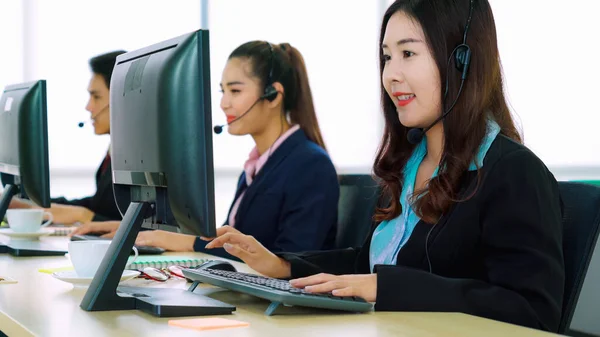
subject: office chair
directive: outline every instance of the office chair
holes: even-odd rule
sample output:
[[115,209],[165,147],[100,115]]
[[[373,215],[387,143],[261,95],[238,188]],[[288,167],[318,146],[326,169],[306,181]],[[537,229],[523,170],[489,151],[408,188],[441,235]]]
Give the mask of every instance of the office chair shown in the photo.
[[360,247],[364,242],[370,231],[373,221],[373,217],[380,193],[380,188],[371,175],[365,175],[351,174],[351,175],[339,175],[340,191],[340,196],[338,204],[338,223],[336,239],[336,248]]
[[565,284],[561,322],[559,326],[559,333],[564,333],[570,326],[592,255],[597,242],[600,224],[600,187],[589,184],[569,182],[559,182],[559,188],[563,204],[563,246],[565,269]]

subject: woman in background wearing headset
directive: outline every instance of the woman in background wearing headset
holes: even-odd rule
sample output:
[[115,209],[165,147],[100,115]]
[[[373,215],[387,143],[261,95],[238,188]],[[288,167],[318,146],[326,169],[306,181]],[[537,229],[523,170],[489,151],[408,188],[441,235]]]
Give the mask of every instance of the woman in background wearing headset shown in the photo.
[[[337,206],[339,195],[339,186],[335,169],[326,151],[318,123],[303,58],[299,51],[288,44],[275,45],[262,41],[252,41],[239,46],[230,56],[222,75],[221,89],[223,93],[220,105],[227,117],[229,133],[235,135],[252,135],[256,145],[245,164],[225,226],[218,230],[218,234],[224,233],[229,227],[252,236],[273,252],[330,249],[334,247],[337,224]],[[194,236],[157,230],[141,232],[135,244],[160,247],[172,251],[203,251],[206,242]],[[119,222],[87,223],[72,234],[98,233],[110,238],[119,226]],[[232,257],[225,252],[212,250],[211,254]],[[215,132],[220,133],[223,126],[215,126]]]
[[231,229],[208,244],[207,248],[222,247],[260,273],[273,277],[292,278],[291,284],[310,292],[332,292],[337,296],[358,296],[375,303],[375,309],[382,311],[440,311],[461,312],[544,330],[556,331],[560,320],[564,281],[561,217],[561,202],[556,180],[539,158],[524,146],[512,120],[504,95],[494,19],[488,0],[456,0],[448,1],[398,0],[390,6],[384,17],[380,38],[381,54],[382,104],[386,125],[380,149],[374,164],[374,174],[382,180],[385,197],[392,201],[388,207],[378,209],[375,215],[376,225],[363,248],[304,253],[272,253],[253,238]]

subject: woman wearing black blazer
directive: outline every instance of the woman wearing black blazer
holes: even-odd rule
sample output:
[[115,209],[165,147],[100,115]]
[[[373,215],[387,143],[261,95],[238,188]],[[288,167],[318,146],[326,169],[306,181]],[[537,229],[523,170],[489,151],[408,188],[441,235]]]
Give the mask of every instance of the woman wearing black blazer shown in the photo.
[[[94,221],[121,220],[121,215],[115,203],[112,185],[112,176],[110,155],[107,153],[97,170],[95,177],[96,189],[94,195],[79,199],[68,199],[61,197],[52,199],[52,206],[48,209],[53,215],[54,222],[64,224],[84,223]],[[118,55],[125,53],[125,51],[114,51],[91,58],[89,62],[92,74],[88,87],[89,99],[85,109],[90,112],[95,134],[100,135],[108,135],[110,131],[110,120],[109,91],[112,72]],[[10,204],[10,208],[24,208],[39,207],[27,201],[14,198]]]
[[[335,168],[326,150],[316,115],[303,57],[297,49],[287,44],[273,45],[264,41],[251,41],[240,46],[231,53],[222,75],[221,87],[223,94],[220,105],[227,118],[229,133],[233,135],[251,135],[255,143],[238,181],[237,188],[225,225],[217,233],[233,228],[252,236],[273,252],[330,249],[334,247],[337,222],[337,205],[339,197],[339,186]],[[135,244],[156,246],[173,251],[203,251],[206,242],[195,236],[158,230],[141,232]],[[112,236],[120,224],[114,223],[96,223],[79,228],[74,234],[101,233],[108,237]],[[222,250],[212,250],[210,254],[231,257],[228,253]]]
[[[82,208],[91,211],[87,217],[83,216],[79,217],[73,212],[64,215],[74,217],[71,222],[101,221],[120,220],[122,217],[116,205],[113,191],[111,162],[110,155],[107,154],[96,171],[95,178],[96,190],[94,195],[78,199],[68,199],[63,197],[53,198],[52,201],[53,205],[50,210],[54,213],[57,213],[54,210],[64,205],[69,206],[74,206],[73,209]],[[90,215],[92,218],[88,219]]]
[[[561,227],[561,204],[556,180],[541,161],[521,143],[505,100],[493,16],[488,0],[432,1],[399,0],[392,4],[384,16],[380,40],[381,50],[382,102],[386,126],[381,146],[374,164],[374,173],[382,182],[385,200],[392,200],[387,206],[377,210],[371,235],[361,248],[300,253],[271,253],[252,238],[232,230],[212,241],[206,248],[222,247],[260,273],[273,277],[292,278],[292,285],[314,292],[331,292],[338,296],[358,296],[375,303],[375,311],[444,311],[461,312],[545,330],[556,331],[560,320],[564,281]],[[463,48],[454,49],[463,42],[469,45],[470,53]],[[443,122],[437,120],[450,110]]]

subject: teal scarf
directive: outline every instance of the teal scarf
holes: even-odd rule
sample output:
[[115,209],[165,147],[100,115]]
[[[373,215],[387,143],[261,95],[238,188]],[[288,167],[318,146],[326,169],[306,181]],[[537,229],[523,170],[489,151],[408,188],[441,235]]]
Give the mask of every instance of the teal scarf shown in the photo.
[[[416,146],[411,156],[408,160],[404,170],[403,190],[400,196],[400,201],[402,208],[402,213],[394,219],[381,222],[375,230],[373,234],[370,246],[370,267],[372,273],[376,264],[396,265],[397,256],[400,250],[408,240],[413,231],[420,219],[415,213],[409,200],[413,193],[417,173],[418,169],[426,154],[427,145],[425,136],[422,141]],[[483,161],[491,145],[500,131],[500,128],[495,121],[490,120],[488,123],[487,132],[485,136],[474,161],[469,167],[469,171],[477,170],[477,167],[483,167]],[[439,166],[433,173],[432,178],[437,177]]]

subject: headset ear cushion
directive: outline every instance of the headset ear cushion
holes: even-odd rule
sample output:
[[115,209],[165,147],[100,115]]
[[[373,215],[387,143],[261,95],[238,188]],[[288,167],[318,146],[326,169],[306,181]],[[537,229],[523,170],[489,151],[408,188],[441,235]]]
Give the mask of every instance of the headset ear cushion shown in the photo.
[[265,91],[262,97],[267,100],[269,101],[273,101],[277,96],[278,92],[277,91],[273,86],[274,85],[268,85],[265,89]]
[[471,60],[471,50],[469,46],[464,44],[459,46],[456,52],[456,65],[457,69],[461,72],[461,80],[466,80]]
[[464,69],[465,65],[468,60],[467,61],[469,47],[465,45],[460,45],[457,49],[455,53],[455,65],[458,70],[462,72]]

